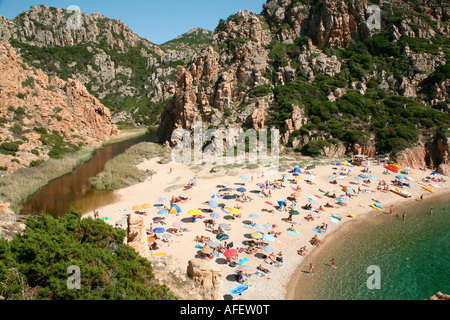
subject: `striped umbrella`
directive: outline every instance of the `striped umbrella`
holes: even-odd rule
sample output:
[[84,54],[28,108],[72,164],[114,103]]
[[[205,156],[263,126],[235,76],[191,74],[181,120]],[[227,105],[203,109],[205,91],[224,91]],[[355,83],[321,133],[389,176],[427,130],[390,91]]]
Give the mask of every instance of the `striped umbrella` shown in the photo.
[[216,199],[221,197],[220,196],[219,194],[215,194],[211,196],[212,199]]
[[256,239],[261,239],[263,236],[264,235],[260,232],[253,232],[251,236]]

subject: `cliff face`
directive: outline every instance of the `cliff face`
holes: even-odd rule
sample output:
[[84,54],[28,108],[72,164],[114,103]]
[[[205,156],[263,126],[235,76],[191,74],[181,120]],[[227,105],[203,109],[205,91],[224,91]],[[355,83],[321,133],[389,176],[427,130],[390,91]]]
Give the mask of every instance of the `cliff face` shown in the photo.
[[[109,109],[102,105],[99,100],[91,95],[79,81],[71,79],[65,81],[56,77],[49,77],[42,70],[31,67],[23,61],[14,48],[6,43],[0,42],[0,114],[3,122],[0,128],[0,141],[1,145],[0,166],[5,170],[11,172],[23,166],[28,166],[33,162],[37,162],[48,159],[48,154],[52,149],[52,140],[61,138],[59,147],[73,145],[86,144],[98,147],[118,131],[111,121],[111,115]],[[51,141],[45,139],[52,137]]]
[[159,114],[148,115],[149,108],[152,113],[157,103],[171,98],[174,93],[174,75],[178,64],[184,65],[208,42],[211,32],[200,29],[192,30],[178,39],[161,46],[152,43],[148,40],[140,37],[121,21],[108,18],[99,13],[89,14],[39,5],[31,7],[29,11],[24,11],[12,21],[0,15],[0,40],[7,42],[20,49],[25,60],[35,67],[42,69],[50,75],[57,76],[65,80],[71,78],[80,81],[94,95],[113,111],[113,121],[147,122],[150,117],[153,123]]
[[[326,139],[333,142],[320,150],[323,155],[341,156],[351,151],[376,155],[380,137],[373,133],[371,128],[355,120],[347,121],[345,130],[356,129],[366,131],[368,139],[355,137],[353,133],[347,138],[330,129],[326,134],[325,121],[331,121],[327,113],[335,112],[337,122],[346,111],[336,112],[353,91],[359,93],[363,101],[376,100],[372,97],[375,90],[404,97],[403,101],[417,101],[425,107],[448,111],[448,78],[425,88],[428,78],[440,67],[445,65],[450,47],[446,39],[449,33],[448,17],[449,9],[443,2],[419,1],[414,4],[401,0],[377,2],[381,17],[379,30],[370,25],[376,14],[368,9],[371,5],[365,0],[338,1],[334,0],[309,1],[305,0],[268,0],[260,15],[246,11],[241,11],[225,20],[221,20],[212,37],[213,47],[207,48],[196,55],[188,66],[178,68],[174,98],[164,107],[158,132],[161,141],[171,143],[170,138],[175,128],[192,129],[195,121],[202,120],[205,128],[212,125],[216,128],[239,127],[262,129],[274,125],[281,130],[283,145],[299,149],[312,141]],[[313,101],[301,101],[309,92],[301,92],[303,84],[315,92],[327,88],[319,93],[311,94]],[[376,120],[375,116],[362,121],[369,125]],[[317,112],[318,104],[323,104],[323,111]],[[318,130],[319,119],[323,121],[324,126]],[[291,99],[285,99],[285,92],[289,92]],[[329,79],[325,85],[322,79]]]

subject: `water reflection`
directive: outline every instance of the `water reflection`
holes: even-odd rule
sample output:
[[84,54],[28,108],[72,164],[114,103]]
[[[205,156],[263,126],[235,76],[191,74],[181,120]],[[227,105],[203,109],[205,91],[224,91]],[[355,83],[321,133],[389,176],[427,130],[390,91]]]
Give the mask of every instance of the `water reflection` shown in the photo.
[[55,217],[63,216],[72,208],[86,213],[116,200],[117,196],[114,192],[108,191],[101,191],[92,189],[89,182],[89,178],[93,177],[104,170],[105,164],[114,157],[120,154],[133,145],[145,141],[153,141],[153,136],[144,136],[132,139],[109,145],[96,151],[92,158],[87,162],[79,167],[73,172],[65,175],[52,181],[41,190],[34,195],[24,204],[20,214],[26,215],[30,214],[33,215],[47,213]]

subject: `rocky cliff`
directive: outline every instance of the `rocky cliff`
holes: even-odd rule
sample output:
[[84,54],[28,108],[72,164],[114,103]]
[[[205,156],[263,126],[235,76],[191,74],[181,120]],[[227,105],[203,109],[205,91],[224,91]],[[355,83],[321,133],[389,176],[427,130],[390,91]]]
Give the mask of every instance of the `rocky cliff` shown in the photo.
[[50,77],[41,70],[34,68],[23,61],[20,56],[12,46],[7,43],[0,42],[0,113],[1,117],[0,136],[0,166],[4,171],[11,172],[21,167],[26,167],[36,165],[52,156],[57,157],[62,153],[71,150],[75,150],[80,146],[85,144],[97,147],[117,132],[117,128],[111,123],[111,112],[97,98],[93,97],[79,81],[71,79],[65,81],[56,77]]
[[71,78],[80,81],[87,89],[113,112],[113,122],[154,123],[159,119],[159,107],[156,103],[172,98],[174,91],[174,76],[177,65],[184,65],[208,42],[211,32],[201,29],[195,29],[160,47],[146,39],[140,37],[120,20],[111,19],[99,13],[89,15],[83,12],[56,8],[41,5],[31,7],[29,11],[24,11],[12,21],[0,15],[0,40],[7,41],[20,49],[24,59],[31,65],[42,69],[50,75],[55,75],[65,80]]
[[[369,3],[365,0],[338,1],[334,0],[268,0],[261,13],[240,11],[219,23],[212,37],[213,46],[204,49],[194,57],[189,65],[178,68],[173,99],[167,103],[161,116],[161,124],[158,131],[161,141],[171,143],[171,134],[177,127],[192,130],[194,121],[203,121],[205,128],[212,126],[216,128],[239,127],[261,129],[275,126],[281,130],[284,146],[293,148],[307,155],[331,155],[340,156],[350,152],[364,152],[371,155],[414,148],[425,132],[430,135],[424,145],[430,146],[440,128],[448,127],[449,96],[447,60],[450,52],[448,19],[449,7],[442,1],[382,1]],[[379,27],[374,27],[372,20],[379,17]],[[441,159],[432,163],[445,162],[449,159]]]

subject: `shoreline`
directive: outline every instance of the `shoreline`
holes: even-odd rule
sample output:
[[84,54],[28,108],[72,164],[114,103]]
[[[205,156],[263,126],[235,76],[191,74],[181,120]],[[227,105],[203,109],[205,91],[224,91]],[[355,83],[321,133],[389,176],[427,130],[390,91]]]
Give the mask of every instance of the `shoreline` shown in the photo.
[[[420,190],[425,196],[424,200],[449,192],[448,181],[434,194],[426,194],[421,185],[420,179],[428,175],[431,171],[424,172],[417,170],[417,180],[414,184],[415,193],[412,198],[403,198],[391,192],[374,191],[356,196],[349,201],[347,207],[327,209],[316,221],[306,222],[303,218],[308,212],[299,208],[301,216],[294,216],[295,230],[301,231],[299,236],[290,235],[286,231],[291,224],[282,220],[289,214],[276,210],[272,213],[263,212],[268,206],[262,202],[266,201],[251,193],[250,194],[256,201],[242,204],[243,218],[233,222],[229,240],[234,243],[236,247],[242,247],[241,241],[249,239],[250,234],[253,230],[241,222],[249,220],[248,215],[256,213],[262,217],[255,222],[277,224],[275,231],[280,231],[282,235],[269,245],[275,247],[277,253],[282,251],[284,259],[282,266],[278,268],[264,264],[264,260],[245,253],[240,254],[238,258],[249,257],[249,264],[255,267],[261,264],[272,270],[264,276],[248,278],[249,289],[241,296],[234,299],[259,300],[285,300],[291,298],[296,272],[304,261],[315,252],[309,241],[314,235],[318,235],[320,240],[333,234],[349,221],[359,221],[366,216],[383,212],[368,207],[370,200],[378,197],[388,212],[390,204],[394,204],[394,211],[403,204],[412,203],[420,196]],[[167,195],[169,199],[172,195],[177,196],[187,192],[189,199],[186,204],[181,204],[182,210],[179,218],[169,214],[165,216],[167,224],[166,228],[170,228],[174,220],[182,220],[190,231],[182,235],[181,240],[173,236],[168,243],[163,245],[151,260],[162,261],[167,254],[178,258],[180,270],[185,270],[189,260],[198,256],[199,249],[195,249],[195,236],[206,235],[215,241],[215,235],[205,228],[201,222],[192,223],[187,211],[196,208],[209,208],[203,203],[210,200],[210,196],[217,191],[216,186],[226,179],[234,189],[241,183],[240,175],[246,175],[256,179],[247,184],[248,188],[257,189],[256,184],[262,180],[271,180],[280,178],[282,171],[272,176],[260,177],[264,167],[249,169],[238,167],[220,170],[214,173],[209,172],[213,166],[188,166],[171,163],[159,164],[155,158],[143,162],[138,167],[142,170],[150,169],[156,171],[153,181],[149,179],[145,182],[116,191],[117,201],[97,209],[106,222],[114,226],[116,221],[123,219],[126,213],[133,212],[130,207],[145,203],[156,204],[160,195]],[[334,165],[329,163],[332,159],[326,159],[328,163],[320,164],[313,171],[319,175],[312,186],[304,183],[306,176],[302,173],[298,183],[302,188],[302,196],[299,200],[300,207],[304,204],[308,195],[316,194],[319,187],[327,190],[340,187],[329,184],[329,180],[325,173],[333,170]],[[235,269],[218,262],[221,257],[207,262],[211,267],[221,269],[223,273],[223,293],[230,298],[228,292],[239,283],[233,280]],[[273,191],[272,202],[284,198],[293,192],[291,186],[288,182],[284,189]],[[385,170],[383,166],[375,166],[371,169],[379,179],[393,180],[395,175],[385,176],[380,173]],[[157,209],[151,208],[147,210],[149,214],[144,217],[145,226],[155,225],[152,220],[156,215]],[[327,222],[330,226],[325,234],[317,234],[312,229],[323,222]],[[183,188],[190,179],[195,177],[198,181],[197,186],[188,191]],[[331,215],[340,213],[343,217],[342,222],[335,224],[327,220]],[[297,255],[297,250],[305,245],[309,251],[306,256]],[[354,177],[359,174],[363,167],[352,167]],[[232,208],[234,201],[217,199]],[[356,215],[354,219],[346,217],[351,213]],[[169,172],[170,167],[174,167],[174,173]],[[82,216],[94,216],[91,212]],[[292,159],[292,163],[299,162],[298,159]],[[375,188],[375,179],[371,188]]]
[[[327,235],[323,238],[323,244],[319,247],[315,248],[308,253],[297,267],[292,273],[288,282],[285,288],[286,292],[284,300],[308,300],[310,299],[306,291],[307,288],[302,288],[300,281],[305,271],[309,269],[309,264],[318,256],[323,252],[327,250],[333,240],[346,235],[352,232],[356,226],[363,227],[369,223],[378,223],[382,216],[376,212],[368,212],[366,214],[362,214],[358,219],[349,220],[344,222],[341,226],[338,226],[332,230],[327,231]],[[427,204],[431,205],[441,198],[448,199],[450,198],[450,190],[447,188],[444,192],[430,195],[422,201],[415,199],[411,199],[398,203],[389,203],[388,207],[392,204],[396,204],[395,208],[400,211],[406,211],[417,202],[421,204]],[[381,212],[387,218],[393,218],[396,216],[388,214],[390,212]]]

